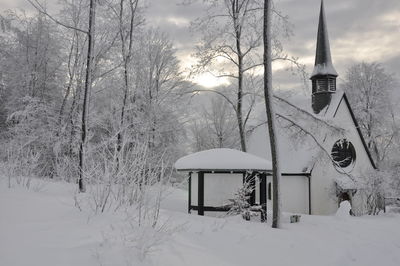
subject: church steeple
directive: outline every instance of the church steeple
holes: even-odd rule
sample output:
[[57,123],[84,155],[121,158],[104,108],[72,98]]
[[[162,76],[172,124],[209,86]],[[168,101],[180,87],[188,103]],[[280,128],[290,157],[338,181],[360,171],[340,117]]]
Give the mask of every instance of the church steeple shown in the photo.
[[327,106],[328,106],[331,100],[332,95],[330,95],[336,91],[336,79],[338,75],[332,63],[329,40],[325,13],[323,0],[321,0],[321,4],[317,37],[317,44],[316,51],[315,64],[313,72],[311,76],[312,84],[312,105],[314,113],[318,113]]

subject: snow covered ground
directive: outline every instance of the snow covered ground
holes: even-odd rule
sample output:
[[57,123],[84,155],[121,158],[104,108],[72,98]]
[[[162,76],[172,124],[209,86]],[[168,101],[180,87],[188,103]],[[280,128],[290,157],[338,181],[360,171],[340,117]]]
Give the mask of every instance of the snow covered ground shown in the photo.
[[[220,266],[249,265],[302,265],[306,266],[353,265],[367,266],[371,265],[400,266],[400,214],[387,214],[375,217],[349,217],[345,215],[327,217],[302,215],[300,224],[285,223],[280,230],[271,229],[269,225],[245,221],[235,218],[224,219],[220,218],[202,217],[186,214],[186,192],[179,189],[169,189],[169,195],[162,203],[162,216],[164,221],[168,221],[160,232],[152,232],[145,228],[134,232],[129,225],[129,216],[127,211],[109,212],[95,216],[90,210],[79,211],[74,205],[73,197],[75,189],[74,185],[57,182],[47,182],[44,187],[28,190],[18,186],[8,189],[5,180],[0,180],[0,266],[89,266],[96,265],[123,266],[130,265],[195,266],[216,265]],[[145,257],[140,259],[141,249],[149,246],[153,247]]]

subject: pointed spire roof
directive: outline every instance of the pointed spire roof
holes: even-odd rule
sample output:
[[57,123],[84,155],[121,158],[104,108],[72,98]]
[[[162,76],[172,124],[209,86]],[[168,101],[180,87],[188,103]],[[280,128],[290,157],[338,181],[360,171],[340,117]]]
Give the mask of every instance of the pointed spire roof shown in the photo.
[[317,38],[317,46],[316,51],[315,64],[313,72],[311,77],[319,75],[331,75],[338,76],[338,75],[332,63],[330,48],[326,19],[323,0],[321,0],[321,5],[320,12],[318,29]]

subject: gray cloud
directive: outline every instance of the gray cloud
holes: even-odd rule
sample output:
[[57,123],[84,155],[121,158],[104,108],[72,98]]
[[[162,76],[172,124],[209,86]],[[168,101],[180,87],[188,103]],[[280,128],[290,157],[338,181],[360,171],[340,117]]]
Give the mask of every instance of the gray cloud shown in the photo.
[[[363,61],[380,61],[391,72],[400,77],[399,69],[400,49],[400,0],[325,0],[325,5],[331,44],[332,55],[335,66],[339,73],[343,77],[348,66],[355,62]],[[169,34],[174,42],[181,60],[187,60],[188,55],[192,53],[199,36],[190,32],[189,27],[190,22],[203,14],[203,1],[199,0],[191,5],[181,5],[182,0],[147,0],[146,21],[149,26],[157,27]],[[307,65],[307,70],[312,71],[315,50],[315,46],[320,0],[281,0],[275,2],[278,9],[289,16],[291,22],[294,26],[294,36],[285,45],[287,52],[292,55],[299,57],[301,61]],[[24,0],[1,0],[0,10],[17,7],[31,9],[28,3]],[[282,87],[295,84],[289,72],[276,72],[276,81],[282,83]],[[55,9],[57,0],[47,0],[47,5]],[[284,77],[285,73],[288,75],[286,80]]]
[[[344,75],[346,67],[353,63],[361,60],[370,61],[379,61],[392,70],[399,71],[393,68],[393,59],[400,56],[400,51],[398,44],[400,40],[400,24],[397,15],[400,15],[400,1],[396,0],[387,0],[383,1],[377,0],[331,0],[325,2],[326,12],[331,43],[331,49],[334,62],[339,74]],[[278,3],[279,8],[288,14],[292,22],[295,26],[295,35],[286,47],[289,52],[301,58],[313,58],[315,49],[315,38],[317,30],[317,25],[319,5],[320,0],[304,0],[300,1],[292,0],[285,0]],[[312,69],[312,63],[308,62],[308,69]]]
[[[380,61],[391,72],[400,77],[399,69],[400,45],[400,23],[398,19],[400,15],[400,0],[325,0],[325,5],[328,23],[332,54],[335,66],[342,78],[346,70],[351,64],[361,61]],[[287,52],[292,55],[299,57],[301,61],[307,65],[307,70],[311,72],[313,65],[320,0],[282,0],[276,2],[277,8],[289,16],[291,22],[294,26],[294,35],[285,45]],[[201,15],[202,11],[201,1],[189,6],[178,5],[182,0],[167,1],[163,0],[151,0],[148,12],[148,23],[153,24],[168,32],[176,43],[176,47],[180,50],[180,55],[186,55],[192,52],[196,41],[199,36],[191,35],[188,28],[188,24],[175,25],[167,18],[175,18],[188,22],[193,20]],[[278,71],[276,75],[275,81],[280,83],[280,87],[294,86],[295,82],[289,71]],[[152,21],[152,17],[157,18]],[[302,87],[299,82],[298,87]]]

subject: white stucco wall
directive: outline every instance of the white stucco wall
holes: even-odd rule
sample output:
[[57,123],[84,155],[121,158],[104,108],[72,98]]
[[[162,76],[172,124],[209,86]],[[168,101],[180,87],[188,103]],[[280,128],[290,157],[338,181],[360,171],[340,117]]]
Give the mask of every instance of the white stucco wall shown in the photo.
[[[334,117],[334,121],[337,121],[338,124],[342,125],[342,127],[346,129],[346,138],[351,141],[355,148],[356,152],[356,161],[353,170],[349,173],[360,174],[367,171],[373,170],[372,166],[369,159],[368,154],[364,147],[355,125],[351,117],[350,111],[345,103],[344,99],[343,99],[338,109],[336,116]],[[329,144],[330,150],[337,139],[331,139],[330,146]]]
[[333,164],[325,159],[321,159],[321,160],[317,162],[312,172],[311,181],[311,206],[312,214],[319,215],[330,215],[335,213],[338,207],[337,197],[336,196],[335,183],[334,181],[335,175],[339,174],[334,168]]
[[[332,162],[325,158],[317,161],[312,171],[311,186],[312,196],[311,194],[312,210],[312,214],[325,215],[333,214],[337,211],[338,205],[338,201],[336,196],[335,183],[335,178],[344,174],[336,169]],[[367,171],[373,170],[373,168],[351,116],[350,111],[344,99],[343,99],[340,104],[336,114],[333,120],[347,131],[346,132],[344,137],[353,144],[356,152],[356,160],[354,166],[346,170],[346,172],[354,177],[362,176]],[[339,138],[328,134],[324,146],[326,150],[330,152],[334,144]],[[364,200],[362,197],[362,193],[357,193],[353,199],[353,207],[356,208],[362,209]]]
[[[284,212],[296,213],[309,214],[308,208],[309,204],[308,197],[308,178],[305,176],[282,176],[281,181],[281,192],[282,208]],[[256,202],[259,203],[259,184],[256,187]],[[272,211],[272,200],[267,200],[267,209]],[[271,183],[272,185],[272,177],[268,175],[267,180],[267,195],[268,193],[268,184]],[[272,192],[272,186],[271,188],[271,194]]]
[[308,208],[308,178],[304,176],[283,176],[281,181],[281,185],[282,207],[284,211],[294,213],[300,213],[307,214],[309,213]]

